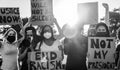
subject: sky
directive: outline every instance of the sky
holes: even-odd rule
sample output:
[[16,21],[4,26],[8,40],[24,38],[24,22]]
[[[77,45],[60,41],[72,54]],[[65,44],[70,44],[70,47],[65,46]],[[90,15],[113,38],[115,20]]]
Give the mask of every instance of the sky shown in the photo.
[[[70,24],[74,23],[70,20],[73,20],[76,16],[77,9],[77,5],[78,3],[93,2],[98,2],[99,4],[99,16],[100,18],[104,16],[105,10],[103,6],[102,7],[102,3],[108,3],[109,7],[110,12],[111,11],[115,8],[119,8],[120,6],[120,0],[53,0],[53,12],[54,16],[57,20],[60,25],[61,26],[67,23],[72,23]],[[19,7],[20,9],[20,15],[22,18],[26,17],[30,17],[31,15],[31,11],[30,0],[0,0],[0,7]]]

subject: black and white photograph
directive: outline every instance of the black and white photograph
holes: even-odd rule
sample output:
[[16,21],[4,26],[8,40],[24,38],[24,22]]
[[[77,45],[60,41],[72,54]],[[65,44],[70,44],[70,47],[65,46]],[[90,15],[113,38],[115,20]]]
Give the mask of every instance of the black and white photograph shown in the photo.
[[0,0],[0,70],[120,70],[120,0]]

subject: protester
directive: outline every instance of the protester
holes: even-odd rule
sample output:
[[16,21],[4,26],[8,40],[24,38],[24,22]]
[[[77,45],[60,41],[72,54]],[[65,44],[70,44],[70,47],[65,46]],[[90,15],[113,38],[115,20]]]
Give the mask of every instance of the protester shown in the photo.
[[[47,50],[49,51],[50,49],[45,49],[45,47],[48,48],[46,47],[51,48],[51,50],[58,50],[63,48],[62,45],[61,45],[59,40],[55,39],[53,33],[53,28],[52,30],[51,26],[47,25],[45,25],[42,30],[41,34],[42,40],[42,45],[45,44],[43,45],[47,45],[45,46],[41,46],[41,51],[44,50],[42,51]],[[53,47],[48,47],[48,46],[52,46]],[[58,45],[58,46],[57,47],[57,45]],[[62,47],[59,47],[60,46]]]
[[64,40],[64,52],[67,56],[66,70],[87,70],[86,61],[87,54],[88,48],[87,46],[89,45],[87,45],[88,43],[87,37],[83,36],[82,31],[83,33],[83,25],[80,25],[80,24],[76,26],[77,30],[77,33],[71,37],[68,38],[67,36]]
[[[25,35],[24,39],[20,45],[20,52],[19,57],[19,61],[22,61],[22,65],[21,70],[24,70],[28,69],[28,62],[27,64],[28,58],[28,52],[36,51],[35,50],[36,46],[40,39],[40,37],[38,38],[37,34],[36,36],[36,31],[34,27],[27,27],[25,30]],[[29,44],[29,42],[30,42],[30,43]],[[27,43],[27,44],[26,45],[26,43]],[[28,50],[28,48],[29,48],[29,49]]]
[[61,62],[63,58],[63,47],[59,40],[54,38],[53,31],[52,27],[48,25],[45,25],[42,30],[41,35],[42,39],[41,46],[41,52],[45,52],[56,51],[60,51],[62,55],[59,55],[59,56],[61,59],[62,57]]
[[96,27],[96,37],[110,37],[110,35],[108,27],[105,23],[101,22],[97,24]]
[[[52,28],[52,30],[54,39],[59,40],[61,40],[64,36],[62,31],[59,25],[58,24],[57,20],[55,19],[57,18],[52,18],[52,22],[56,24],[54,24],[50,25],[51,29],[53,25],[56,25],[58,30],[59,34],[56,35],[53,30]],[[42,39],[43,39],[42,35],[41,34],[43,33],[41,33],[44,27],[45,26],[39,26],[38,32],[39,30],[39,37],[38,35],[39,39],[38,41],[40,41],[39,43],[37,43],[36,49],[39,49],[41,44],[41,40]],[[48,24],[47,26],[49,26]]]
[[25,38],[27,38],[30,42],[32,46],[31,49],[32,47],[34,51],[35,50],[37,43],[41,40],[41,36],[38,36],[36,33],[36,32],[35,28],[31,26],[32,27],[27,27],[25,30]]
[[10,28],[9,31],[8,29],[4,35],[3,41],[1,43],[0,48],[1,46],[0,50],[3,61],[1,68],[3,70],[18,70],[18,66],[17,61],[18,61],[17,57],[18,55],[18,51],[19,41],[17,39],[17,33],[14,29]]
[[[96,29],[96,37],[110,37],[110,34],[108,26],[105,24],[105,23],[101,22],[97,24]],[[115,65],[117,65],[118,57],[116,57],[116,54],[114,53],[113,54],[114,59],[115,57]],[[118,47],[116,50],[117,55],[118,56],[118,50],[120,50]],[[111,47],[113,47],[117,46],[115,45],[113,46]],[[113,53],[115,50],[113,48]],[[119,46],[119,45],[118,44],[118,46]],[[113,59],[113,61],[114,61],[114,60]]]

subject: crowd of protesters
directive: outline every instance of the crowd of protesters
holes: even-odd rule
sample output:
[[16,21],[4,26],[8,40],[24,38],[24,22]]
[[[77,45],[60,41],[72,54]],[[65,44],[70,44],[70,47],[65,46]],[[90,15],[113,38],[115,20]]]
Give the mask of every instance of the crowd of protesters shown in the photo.
[[[70,28],[67,24],[63,26],[65,28],[61,29],[59,26],[56,19],[54,18],[53,17],[53,22],[57,27],[59,34],[55,34],[56,31],[53,30],[53,25],[50,25],[38,26],[38,29],[34,29],[36,28],[28,21],[24,26],[19,25],[17,26],[14,25],[5,31],[2,39],[4,40],[0,42],[0,52],[2,57],[1,70],[27,70],[29,69],[29,65],[28,67],[29,61],[28,52],[38,51],[42,52],[49,51],[60,51],[62,55],[60,56],[61,60],[61,63],[64,58],[64,55],[67,55],[67,61],[65,65],[65,70],[87,70],[87,65],[86,61],[87,61],[88,45],[88,37],[111,37],[108,26],[105,23],[101,22],[95,25],[95,28],[90,30],[89,28],[88,33],[88,34],[86,37],[84,34],[84,28],[83,30],[84,24],[80,23],[76,24],[76,25],[75,29]],[[115,60],[116,66],[115,65],[116,69],[119,63],[119,58],[120,46],[119,41],[117,44],[115,56]],[[120,31],[119,29],[116,37],[116,41],[120,39]],[[70,32],[71,31],[73,32]]]

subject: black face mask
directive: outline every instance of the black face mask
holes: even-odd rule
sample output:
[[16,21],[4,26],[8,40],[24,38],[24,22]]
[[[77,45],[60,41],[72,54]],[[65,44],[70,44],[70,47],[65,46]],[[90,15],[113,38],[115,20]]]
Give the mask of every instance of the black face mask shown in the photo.
[[106,32],[97,32],[96,36],[101,37],[108,37],[110,35]]
[[7,39],[10,43],[13,43],[15,40],[15,36],[8,36]]

